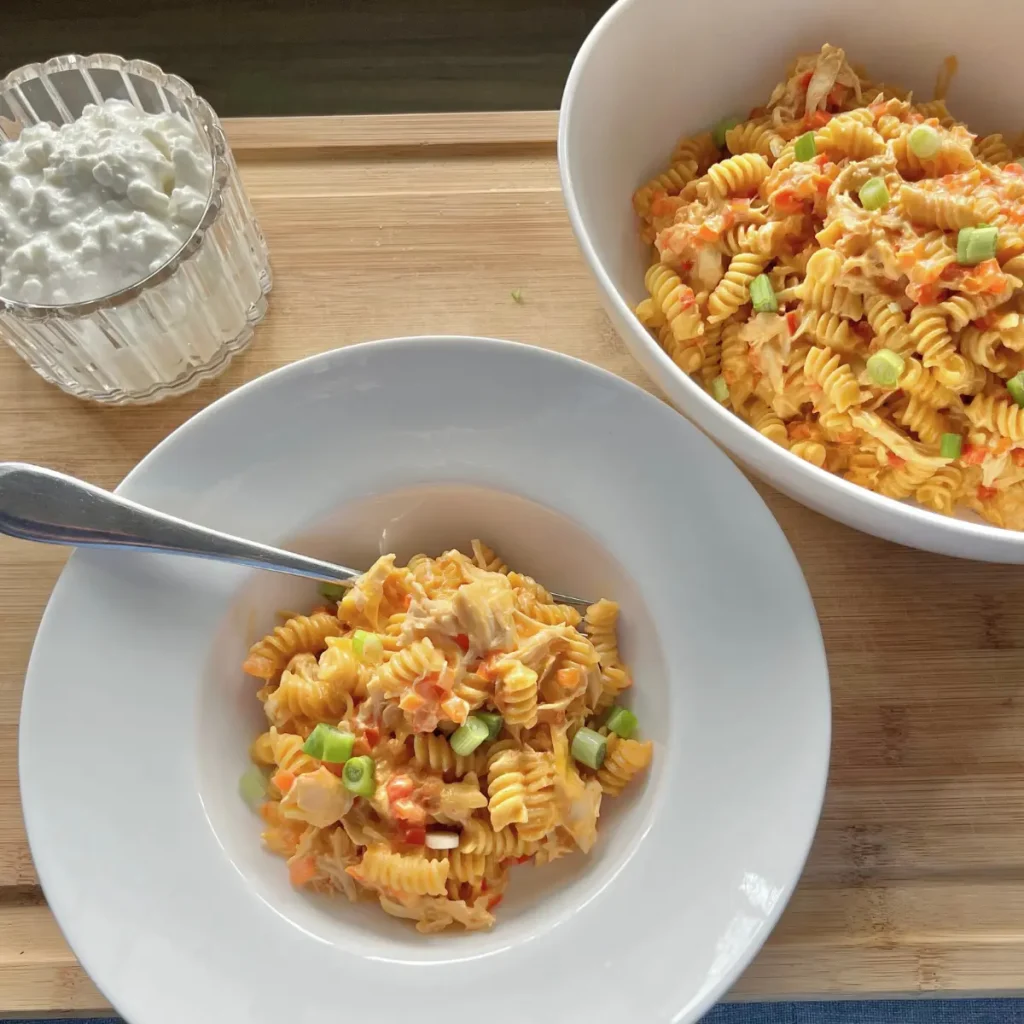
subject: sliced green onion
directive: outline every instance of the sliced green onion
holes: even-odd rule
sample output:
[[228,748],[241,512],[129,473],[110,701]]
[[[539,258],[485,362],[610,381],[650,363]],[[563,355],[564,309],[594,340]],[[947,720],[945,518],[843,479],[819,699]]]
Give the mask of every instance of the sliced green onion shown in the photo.
[[729,398],[729,389],[724,377],[720,375],[712,380],[711,385],[711,393],[715,400],[721,403],[726,402]]
[[995,257],[998,240],[998,228],[986,225],[959,229],[957,240],[957,260],[960,265],[971,266]]
[[472,716],[483,722],[488,726],[488,734],[487,738],[490,742],[496,740],[502,729],[503,725],[503,717],[499,713],[478,711]]
[[970,237],[974,230],[971,226],[959,230],[957,238],[957,260],[960,265],[967,265],[967,253]]
[[329,763],[340,764],[347,762],[352,756],[355,739],[353,735],[335,728],[325,723],[318,723],[303,745],[303,752],[310,756]]
[[251,809],[257,810],[267,797],[268,793],[268,783],[265,774],[257,766],[252,765],[241,776],[239,782],[239,791],[243,799]]
[[868,357],[866,366],[869,376],[874,383],[883,387],[895,387],[904,369],[905,364],[903,359],[897,352],[887,349],[882,349]]
[[962,439],[961,435],[953,433],[942,433],[940,441],[940,455],[944,458],[954,459],[960,456],[962,449]]
[[1024,371],[1021,371],[1011,379],[1007,380],[1006,385],[1008,391],[1018,406],[1024,408]]
[[766,274],[760,274],[750,283],[750,295],[753,307],[756,312],[776,312],[778,308],[778,301],[770,280]]
[[725,145],[725,138],[726,132],[735,127],[740,123],[739,119],[735,117],[729,117],[720,121],[712,130],[712,137],[715,145],[720,148]]
[[[966,266],[976,266],[988,259],[995,259],[995,250],[999,240],[999,229],[995,227],[975,227],[968,236],[967,245],[967,261]],[[956,241],[956,255],[959,256],[959,237]]]
[[452,735],[449,742],[453,751],[460,756],[467,756],[490,737],[490,728],[487,722],[475,715],[470,717]]
[[815,135],[814,131],[808,131],[796,139],[794,147],[794,156],[797,161],[808,161],[814,158],[817,154]]
[[375,774],[375,763],[372,757],[364,755],[357,757],[353,757],[346,762],[342,772],[342,780],[345,787],[357,796],[368,797],[372,796],[376,789]]
[[571,753],[575,760],[595,770],[601,768],[604,762],[607,750],[607,738],[599,733],[587,727],[582,727],[576,733],[571,744]]
[[890,203],[890,195],[883,179],[879,177],[874,177],[865,182],[859,190],[858,196],[864,209],[870,211],[883,209]]
[[376,665],[381,663],[384,651],[382,641],[376,633],[371,633],[360,629],[354,632],[352,638],[352,646],[353,652],[357,659],[367,664]]
[[913,154],[922,159],[928,159],[935,156],[941,147],[941,138],[938,132],[931,126],[921,124],[912,129],[908,137],[908,144]]
[[318,589],[319,593],[326,599],[334,601],[339,601],[342,599],[349,588],[341,584],[323,582],[319,584]]
[[626,708],[615,706],[611,710],[605,723],[608,729],[624,739],[629,739],[634,735],[638,726],[638,721],[636,715]]
[[523,304],[523,298],[521,289],[515,289],[511,292],[511,296],[514,302],[518,304]]

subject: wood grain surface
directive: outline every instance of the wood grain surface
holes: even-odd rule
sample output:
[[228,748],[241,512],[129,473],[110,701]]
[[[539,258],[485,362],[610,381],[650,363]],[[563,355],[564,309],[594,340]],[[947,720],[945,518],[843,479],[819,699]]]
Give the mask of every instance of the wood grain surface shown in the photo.
[[[900,548],[839,526],[760,486],[804,567],[821,621],[832,675],[835,744],[823,820],[802,882],[777,929],[733,992],[733,998],[942,992],[1008,992],[1024,986],[1024,577],[1017,568],[962,562]],[[299,357],[366,339],[416,333],[471,333],[504,336],[582,357],[646,386],[650,386],[604,318],[562,208],[554,152],[554,113],[231,121],[228,129],[272,253],[276,281],[269,318],[223,378],[183,398],[151,407],[111,409],[80,403],[43,382],[8,349],[0,348],[0,458],[40,462],[111,488],[150,449],[194,412],[244,382]],[[101,1010],[106,1004],[69,952],[42,899],[23,831],[16,782],[16,734],[21,687],[35,629],[66,552],[0,538],[0,818],[0,1013]]]

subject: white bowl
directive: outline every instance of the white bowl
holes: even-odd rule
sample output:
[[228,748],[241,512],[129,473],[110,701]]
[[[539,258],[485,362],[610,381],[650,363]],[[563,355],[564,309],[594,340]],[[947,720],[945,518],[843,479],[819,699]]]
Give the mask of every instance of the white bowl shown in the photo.
[[630,200],[634,190],[663,168],[676,139],[764,102],[794,55],[818,50],[825,41],[844,47],[854,63],[863,63],[872,75],[913,89],[930,99],[941,60],[953,52],[961,63],[951,91],[951,109],[974,131],[1016,131],[1021,127],[1016,79],[992,71],[1015,62],[1017,33],[1024,28],[1024,10],[1013,0],[992,0],[984,5],[984,17],[968,17],[962,4],[948,2],[868,0],[853,12],[840,4],[782,0],[767,7],[745,0],[699,4],[690,0],[619,0],[592,30],[574,62],[562,100],[558,144],[561,181],[571,223],[612,322],[638,361],[679,409],[762,478],[813,509],[863,531],[903,544],[958,557],[1001,562],[1024,563],[1024,535],[962,518],[949,518],[875,494],[815,467],[769,441],[715,401],[679,369],[630,312],[646,294],[643,282],[649,250],[640,243]]
[[[490,1023],[693,1021],[722,993],[763,942],[794,887],[816,825],[826,777],[830,733],[827,671],[817,621],[796,560],[760,497],[720,451],[665,405],[610,373],[539,349],[488,340],[431,338],[375,343],[331,352],[279,370],[224,397],[173,434],[128,476],[119,493],[213,527],[354,564],[369,564],[380,551],[437,549],[482,535],[511,562],[557,589],[618,599],[624,608],[624,651],[635,671],[633,704],[656,749],[651,774],[637,792],[607,807],[593,854],[517,870],[493,932],[423,936],[372,906],[314,899],[289,887],[283,862],[259,847],[260,824],[236,793],[260,717],[253,684],[238,668],[248,644],[274,623],[274,610],[318,603],[312,582],[169,556],[83,549],[72,557],[46,610],[29,667],[20,732],[20,775],[28,836],[47,898],[75,952],[103,992],[132,1024],[369,1020],[411,1015],[432,1024],[479,1003]],[[663,454],[647,456],[651,438],[660,438]]]

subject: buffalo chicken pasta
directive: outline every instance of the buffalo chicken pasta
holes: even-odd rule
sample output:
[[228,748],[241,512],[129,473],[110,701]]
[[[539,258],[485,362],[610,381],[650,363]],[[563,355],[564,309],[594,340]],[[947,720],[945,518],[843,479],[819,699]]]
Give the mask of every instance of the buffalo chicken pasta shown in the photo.
[[357,898],[376,898],[386,913],[413,921],[421,932],[434,932],[456,923],[470,930],[490,927],[512,866],[529,860],[538,865],[593,846],[603,798],[617,796],[651,761],[652,745],[637,738],[637,719],[620,701],[633,680],[617,649],[618,605],[603,599],[581,613],[555,602],[539,583],[508,568],[488,547],[474,541],[471,557],[452,550],[435,559],[419,554],[402,567],[386,554],[349,589],[325,588],[327,595],[341,599],[285,622],[250,649],[243,670],[263,682],[258,692],[269,726],[252,744],[254,767],[242,779],[242,791],[265,821],[264,843],[286,860],[292,884]]

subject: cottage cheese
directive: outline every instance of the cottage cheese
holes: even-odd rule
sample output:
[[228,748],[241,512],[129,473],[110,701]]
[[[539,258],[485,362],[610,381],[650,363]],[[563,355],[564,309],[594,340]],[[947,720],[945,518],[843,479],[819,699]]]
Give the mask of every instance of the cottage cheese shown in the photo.
[[44,123],[25,128],[18,139],[0,146],[0,297],[20,302],[53,305],[93,300],[136,283],[166,263],[189,237],[203,216],[211,188],[212,162],[207,145],[194,126],[177,114],[143,112],[124,100],[106,100],[102,106],[88,105],[78,120],[56,128]]

